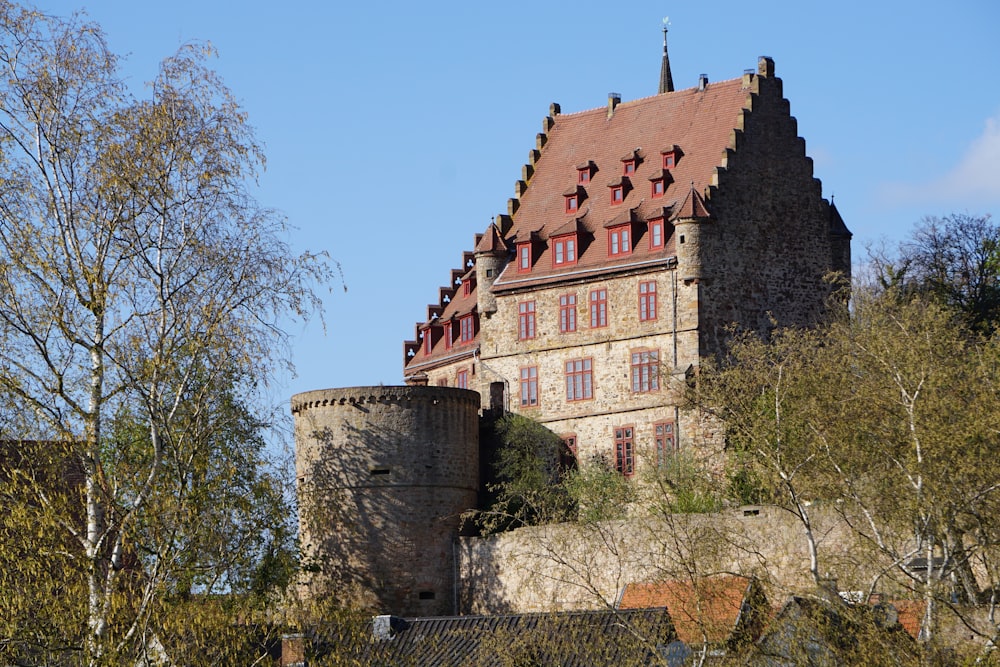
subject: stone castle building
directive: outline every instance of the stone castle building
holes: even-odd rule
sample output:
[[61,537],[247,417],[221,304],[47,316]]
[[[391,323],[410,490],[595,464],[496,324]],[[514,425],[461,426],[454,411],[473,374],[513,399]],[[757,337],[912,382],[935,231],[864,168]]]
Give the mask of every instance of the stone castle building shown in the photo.
[[404,348],[404,387],[368,387],[308,392],[294,396],[302,544],[318,571],[311,584],[397,614],[421,616],[456,612],[459,576],[455,545],[461,512],[476,507],[480,469],[476,415],[481,410],[521,412],[561,435],[579,461],[605,460],[626,477],[662,463],[678,449],[711,456],[720,439],[679,406],[683,383],[703,357],[721,352],[730,326],[765,332],[775,325],[815,324],[823,317],[833,271],[849,276],[851,235],[832,203],[824,199],[770,57],[737,78],[711,84],[703,74],[694,87],[674,91],[665,41],[659,93],[626,103],[612,92],[605,107],[565,115],[554,103],[516,184],[516,196],[475,241]]
[[850,233],[833,205],[824,199],[770,58],[760,57],[757,69],[725,82],[709,83],[703,74],[695,87],[674,91],[665,47],[658,95],[624,103],[612,92],[606,107],[564,115],[554,103],[516,184],[516,196],[475,243],[416,329],[415,339],[404,343],[404,374],[407,384],[472,388],[480,393],[483,408],[502,408],[528,414],[562,436],[581,461],[604,458],[626,475],[661,462],[676,449],[705,447],[711,436],[677,408],[683,380],[703,357],[721,352],[728,326],[764,331],[774,326],[816,323],[823,315],[831,272],[850,273]]

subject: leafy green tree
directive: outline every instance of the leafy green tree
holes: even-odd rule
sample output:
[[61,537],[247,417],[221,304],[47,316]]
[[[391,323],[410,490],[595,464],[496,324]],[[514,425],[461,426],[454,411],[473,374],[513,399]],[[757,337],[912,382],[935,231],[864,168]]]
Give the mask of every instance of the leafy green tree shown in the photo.
[[780,331],[769,343],[749,336],[736,343],[727,365],[704,369],[699,384],[699,399],[728,423],[730,447],[744,453],[747,465],[777,503],[798,516],[810,546],[813,573],[819,582],[821,552],[812,529],[811,512],[817,501],[836,507],[880,565],[871,574],[870,591],[886,587],[920,597],[926,602],[920,635],[931,651],[943,609],[958,610],[960,602],[987,611],[991,621],[977,624],[966,614],[969,627],[986,637],[996,636],[995,580],[1000,489],[992,462],[997,454],[1000,429],[1000,359],[996,339],[982,339],[966,325],[965,314],[926,294],[889,289],[877,291],[855,290],[851,312],[814,331]]
[[475,513],[476,522],[484,532],[491,533],[527,525],[535,525],[569,520],[573,515],[574,505],[563,483],[565,475],[566,446],[558,435],[526,416],[510,413],[491,423],[482,437],[493,444],[494,459],[492,465],[493,481],[486,485],[491,497],[483,511]]
[[[259,418],[253,417],[259,387],[285,362],[286,338],[281,323],[319,306],[311,287],[329,274],[323,257],[291,254],[282,219],[253,200],[249,187],[264,157],[239,104],[206,63],[210,50],[189,45],[163,62],[145,100],[129,95],[99,27],[75,17],[63,20],[6,2],[0,5],[0,324],[0,402],[12,416],[6,439],[32,443],[30,465],[24,474],[7,465],[4,476],[20,500],[16,513],[38,526],[44,547],[32,556],[33,570],[3,571],[5,600],[18,594],[37,601],[45,623],[6,624],[0,646],[7,661],[115,664],[149,652],[162,654],[170,640],[159,636],[169,596],[247,586],[254,568],[232,556],[251,539],[238,523],[274,498],[276,481],[260,475]],[[43,575],[66,571],[63,588]]]

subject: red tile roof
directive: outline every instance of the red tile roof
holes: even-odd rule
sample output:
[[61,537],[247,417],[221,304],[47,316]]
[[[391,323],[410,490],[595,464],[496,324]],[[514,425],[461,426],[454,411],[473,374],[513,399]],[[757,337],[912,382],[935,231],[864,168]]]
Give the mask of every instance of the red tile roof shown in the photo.
[[[672,238],[662,250],[649,251],[644,222],[663,213],[665,207],[671,207],[675,213],[688,197],[692,188],[703,194],[711,183],[715,168],[720,166],[750,93],[741,78],[708,85],[703,92],[692,88],[618,104],[610,120],[606,107],[556,117],[525,193],[521,197],[507,239],[515,242],[527,240],[532,231],[546,241],[573,216],[589,231],[581,234],[580,253],[575,267],[553,267],[550,247],[543,247],[529,276],[508,266],[494,285],[498,289],[554,279],[565,272],[632,264],[659,258],[665,260],[675,254]],[[632,211],[642,223],[637,227],[631,255],[609,258],[605,223]],[[576,185],[579,165],[589,162],[596,166],[589,183],[580,186],[587,192],[579,211],[566,213],[564,194]],[[661,153],[675,147],[680,149],[663,197],[652,199],[650,181],[663,171]],[[633,175],[622,177],[621,156],[635,152],[640,156]],[[628,182],[623,203],[611,203],[610,185]]]
[[721,643],[728,640],[736,628],[744,601],[749,593],[751,582],[748,578],[729,575],[700,578],[696,583],[673,580],[650,583],[635,583],[626,585],[618,605],[619,609],[637,609],[653,607],[666,607],[674,625],[678,638],[689,645],[700,644],[704,641],[711,643]]

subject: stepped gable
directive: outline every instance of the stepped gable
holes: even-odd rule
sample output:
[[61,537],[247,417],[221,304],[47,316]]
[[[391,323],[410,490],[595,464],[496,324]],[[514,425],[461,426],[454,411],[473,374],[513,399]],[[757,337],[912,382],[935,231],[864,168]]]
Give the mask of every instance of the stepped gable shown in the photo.
[[[451,270],[450,285],[439,287],[439,299],[437,304],[429,304],[427,308],[427,321],[416,323],[414,340],[404,342],[404,367],[406,375],[410,375],[420,368],[433,366],[446,360],[464,356],[471,356],[478,343],[479,331],[476,278],[473,253],[468,251],[463,254],[463,268]],[[470,341],[461,341],[461,319],[467,316],[472,316],[474,336]],[[451,345],[445,345],[441,338],[444,334],[445,323],[450,323],[452,338]],[[421,342],[425,336],[432,336],[433,345],[429,353]],[[487,238],[477,234],[475,242],[478,247]],[[463,285],[468,280],[471,289],[466,290]]]
[[[692,187],[699,193],[709,193],[717,168],[723,168],[743,111],[748,108],[751,91],[742,78],[662,94],[578,113],[555,116],[533,174],[521,196],[507,239],[512,243],[528,241],[533,232],[541,241],[531,272],[520,272],[512,262],[494,284],[495,291],[558,279],[561,274],[611,269],[674,256],[672,239],[661,249],[650,252],[646,231],[647,221],[683,204]],[[580,234],[580,250],[576,264],[553,267],[551,236],[562,232],[574,218],[587,230]],[[609,258],[607,226],[630,211],[637,220],[631,254],[618,258]],[[663,197],[652,197],[650,179],[663,174],[662,153],[674,148],[678,159],[667,175]],[[576,212],[567,213],[566,194],[576,187],[579,168],[591,162],[590,182],[578,185],[585,193]],[[624,184],[624,200],[612,205],[610,189]],[[629,156],[635,156],[634,173],[624,176],[623,163]]]

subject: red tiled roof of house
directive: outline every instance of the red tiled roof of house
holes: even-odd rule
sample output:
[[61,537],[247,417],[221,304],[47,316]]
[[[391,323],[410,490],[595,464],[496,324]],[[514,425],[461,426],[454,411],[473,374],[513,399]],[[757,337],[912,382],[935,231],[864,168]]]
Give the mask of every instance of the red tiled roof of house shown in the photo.
[[919,636],[921,621],[926,608],[926,601],[920,600],[892,600],[890,603],[896,608],[898,615],[898,620],[900,624],[907,633],[915,639]]
[[[703,91],[693,88],[618,104],[610,119],[606,108],[556,116],[527,188],[520,200],[507,240],[522,243],[535,231],[544,242],[572,216],[579,218],[587,232],[581,232],[578,260],[571,266],[553,266],[552,248],[543,246],[528,275],[509,265],[494,284],[496,291],[556,279],[562,274],[640,263],[659,258],[666,260],[676,254],[672,237],[662,249],[650,250],[644,222],[663,213],[664,206],[676,210],[687,199],[692,188],[703,194],[711,183],[715,168],[720,166],[750,92],[744,87],[742,78],[707,85]],[[631,210],[642,224],[637,225],[630,255],[608,257],[608,234],[603,224]],[[586,194],[580,197],[579,210],[567,212],[565,196],[576,183],[580,164],[594,163],[590,182],[580,186]],[[664,169],[662,154],[676,150],[676,164],[671,168],[662,197],[653,198],[649,179]],[[624,175],[621,155],[636,154],[635,173]],[[622,202],[612,203],[610,192],[618,184],[626,188]]]
[[619,609],[637,609],[651,607],[666,607],[674,625],[678,638],[687,644],[720,643],[728,640],[736,628],[744,601],[749,591],[751,580],[744,577],[729,575],[700,578],[696,583],[673,580],[650,583],[635,583],[626,585],[618,605]]

